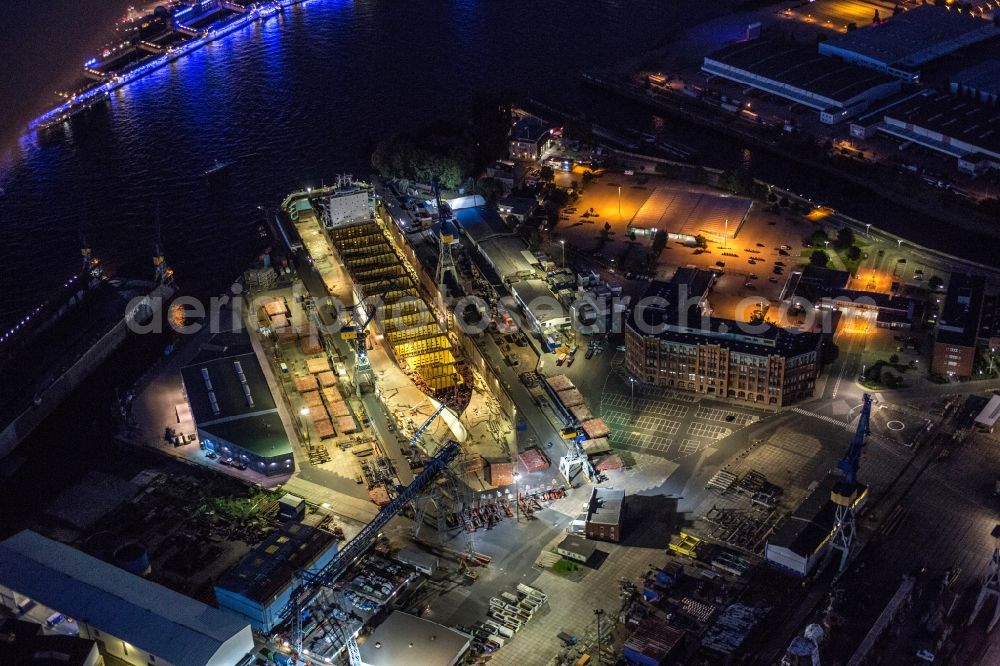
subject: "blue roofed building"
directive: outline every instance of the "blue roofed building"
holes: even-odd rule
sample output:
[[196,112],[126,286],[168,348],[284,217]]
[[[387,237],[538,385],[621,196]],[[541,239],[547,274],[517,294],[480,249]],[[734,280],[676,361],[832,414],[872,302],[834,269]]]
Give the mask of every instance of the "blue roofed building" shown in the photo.
[[239,615],[256,630],[265,634],[270,633],[280,621],[282,612],[288,604],[297,581],[296,576],[301,569],[317,573],[331,561],[337,552],[336,539],[330,532],[297,522],[286,524],[271,534],[232,569],[221,578],[215,587],[215,594],[219,606]]

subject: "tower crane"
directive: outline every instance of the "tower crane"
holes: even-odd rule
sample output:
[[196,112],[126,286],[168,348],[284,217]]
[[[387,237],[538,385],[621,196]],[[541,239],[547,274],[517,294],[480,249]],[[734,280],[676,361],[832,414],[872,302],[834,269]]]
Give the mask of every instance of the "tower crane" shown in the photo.
[[841,551],[840,571],[844,571],[856,534],[856,507],[863,485],[858,483],[857,477],[861,458],[867,437],[870,433],[870,415],[873,401],[871,395],[866,393],[863,397],[862,409],[858,424],[847,451],[837,466],[843,473],[843,479],[835,484],[831,494],[831,500],[836,506],[835,520],[831,542],[831,548]]
[[[306,656],[303,650],[304,633],[302,626],[303,609],[310,604],[324,587],[332,587],[335,581],[366,551],[371,547],[385,525],[418,496],[458,455],[460,448],[457,442],[449,441],[427,463],[422,471],[391,501],[350,541],[341,549],[327,565],[317,572],[302,570],[297,574],[298,584],[291,594],[289,602],[278,615],[278,623],[291,620],[292,626],[292,644],[296,657]],[[351,666],[361,666],[360,654],[355,637],[346,635],[346,645]]]
[[398,284],[394,280],[390,282],[375,301],[370,304],[363,323],[360,319],[359,310],[364,303],[359,303],[351,308],[352,317],[355,322],[354,326],[342,328],[340,334],[342,340],[355,340],[355,388],[360,394],[362,382],[373,383],[373,374],[370,361],[367,353],[365,332],[389,293],[398,288]]
[[440,299],[439,306],[442,314],[446,313],[444,300],[448,292],[446,281],[446,274],[451,273],[453,280],[457,283],[457,271],[450,247],[458,242],[453,229],[446,217],[440,195],[440,180],[436,175],[432,181],[437,209],[440,222],[438,232],[439,252],[436,273],[436,278]]

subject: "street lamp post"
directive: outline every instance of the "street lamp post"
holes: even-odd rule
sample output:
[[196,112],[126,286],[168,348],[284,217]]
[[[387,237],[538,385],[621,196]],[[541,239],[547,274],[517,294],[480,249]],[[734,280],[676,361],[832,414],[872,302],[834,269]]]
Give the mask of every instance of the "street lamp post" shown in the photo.
[[866,235],[869,239],[871,237],[870,234],[870,229],[872,225],[870,223],[866,223]]
[[520,523],[519,506],[519,484],[520,474],[516,471],[513,475],[515,486],[515,508],[516,522]]
[[601,648],[601,619],[604,613],[604,609],[599,608],[592,610],[597,619],[597,645],[596,664],[598,666],[602,663]]
[[631,392],[631,410],[634,414],[634,394],[635,378],[629,377],[630,386]]
[[618,216],[619,222],[620,224],[622,219],[621,212],[621,185],[619,185],[618,188]]
[[903,241],[903,239],[897,239],[897,246],[898,248],[902,246],[901,245]]
[[562,240],[559,241],[561,246],[562,252],[562,266],[564,270],[566,268],[565,247],[565,240],[560,239]]

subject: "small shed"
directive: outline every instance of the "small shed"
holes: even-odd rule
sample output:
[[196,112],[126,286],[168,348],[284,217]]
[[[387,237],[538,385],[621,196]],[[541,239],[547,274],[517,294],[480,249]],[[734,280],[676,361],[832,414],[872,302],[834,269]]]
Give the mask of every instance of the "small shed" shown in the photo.
[[556,552],[566,558],[583,563],[588,562],[596,550],[596,544],[593,542],[575,535],[568,535],[555,548]]
[[610,431],[604,420],[600,418],[593,418],[582,423],[582,426],[588,439],[596,439],[608,437]]
[[545,380],[553,390],[557,392],[575,387],[573,383],[565,374],[561,374],[549,377]]
[[574,387],[573,387],[559,391],[557,394],[560,401],[565,407],[570,408],[584,404],[584,400],[580,391]]
[[343,434],[354,434],[357,430],[357,426],[352,416],[344,416],[336,418],[336,429]]
[[313,335],[309,335],[300,339],[300,348],[303,354],[307,355],[319,354],[322,350],[322,346],[317,338]]
[[585,404],[579,404],[570,408],[570,412],[577,421],[581,423],[590,419],[593,418],[593,415]]
[[320,439],[325,439],[333,437],[336,434],[333,426],[331,422],[328,418],[321,418],[314,421],[314,427]]
[[301,395],[306,405],[309,407],[310,411],[315,410],[320,411],[323,406],[323,403],[319,391],[315,390],[311,390],[302,393]]
[[338,400],[333,402],[329,403],[329,411],[331,415],[337,418],[350,418],[350,410],[346,403],[342,400]]
[[279,499],[278,504],[279,517],[283,520],[299,520],[305,515],[306,505],[305,499],[286,493]]
[[264,309],[268,316],[272,318],[278,316],[287,315],[288,311],[287,304],[284,298],[275,298],[263,304]]
[[510,462],[490,462],[488,468],[488,480],[494,487],[501,487],[510,485],[514,483],[514,464]]
[[307,359],[307,371],[311,374],[318,374],[331,371],[331,369],[328,358],[325,356],[316,357]]
[[528,472],[535,472],[545,470],[550,466],[550,462],[537,448],[530,448],[518,454],[521,463]]
[[304,393],[317,390],[319,386],[315,376],[311,375],[306,375],[308,376],[296,377],[294,381],[296,389],[299,393]]
[[585,453],[589,456],[606,453],[610,452],[611,448],[607,437],[602,437],[595,439],[588,439],[581,442],[581,447]]

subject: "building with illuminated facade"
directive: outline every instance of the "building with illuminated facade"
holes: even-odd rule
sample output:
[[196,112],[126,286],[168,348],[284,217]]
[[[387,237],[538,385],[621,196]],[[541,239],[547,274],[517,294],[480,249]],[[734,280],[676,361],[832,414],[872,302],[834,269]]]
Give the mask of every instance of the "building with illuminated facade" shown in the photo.
[[816,379],[820,370],[822,338],[821,334],[792,331],[764,323],[754,325],[708,316],[701,288],[691,292],[688,282],[675,280],[670,282],[652,282],[646,295],[636,306],[625,327],[626,369],[640,382],[776,409],[812,396]]
[[984,298],[985,280],[982,276],[958,274],[951,275],[935,334],[932,356],[932,371],[939,374],[960,377],[972,376],[977,347],[977,341],[980,329]]

